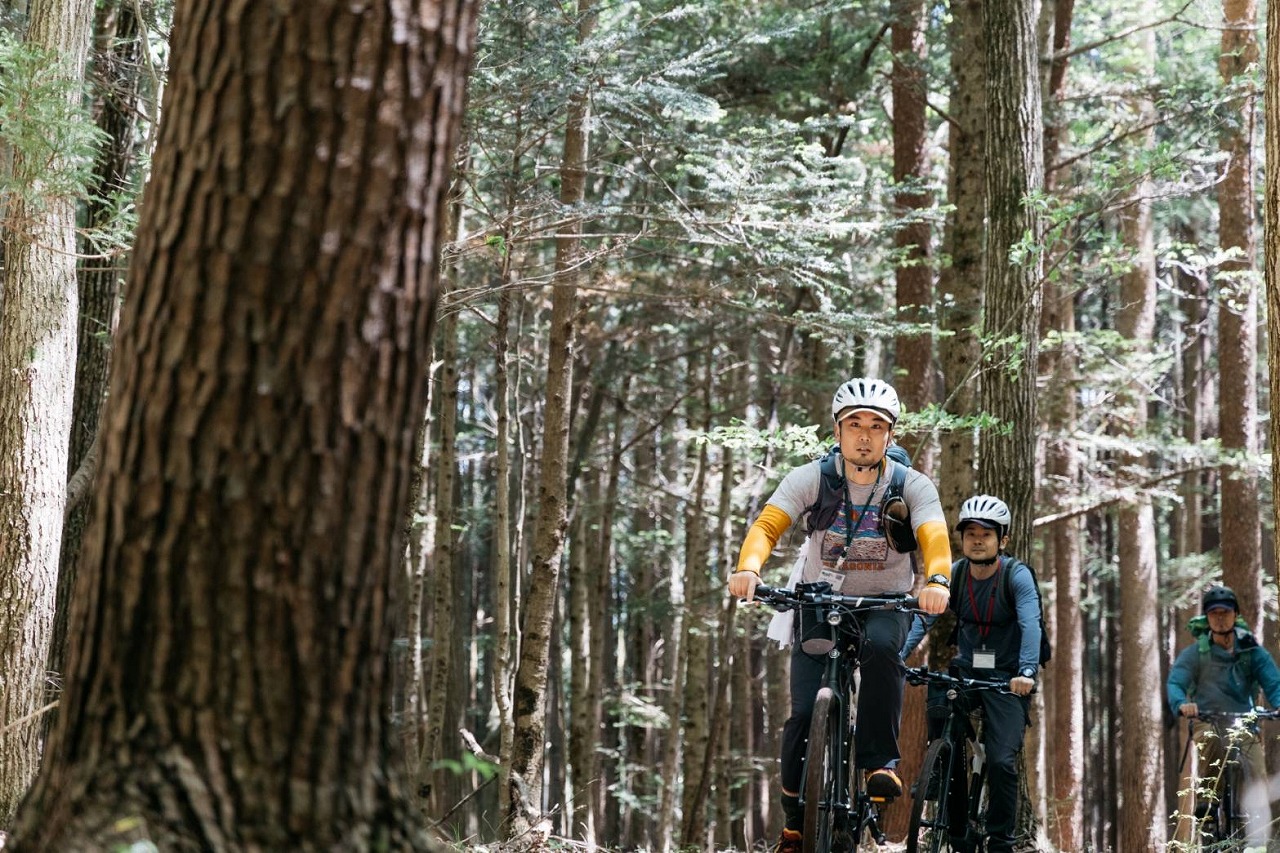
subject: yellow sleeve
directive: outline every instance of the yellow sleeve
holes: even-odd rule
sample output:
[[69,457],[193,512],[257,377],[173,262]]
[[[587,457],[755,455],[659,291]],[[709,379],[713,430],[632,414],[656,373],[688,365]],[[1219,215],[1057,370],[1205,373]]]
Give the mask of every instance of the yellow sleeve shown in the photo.
[[935,575],[941,575],[950,579],[952,562],[949,535],[945,521],[934,520],[922,523],[915,531],[924,564],[924,577],[929,578]]
[[736,571],[748,571],[759,575],[761,568],[781,537],[792,524],[792,519],[784,512],[772,504],[766,505],[749,529],[742,545]]

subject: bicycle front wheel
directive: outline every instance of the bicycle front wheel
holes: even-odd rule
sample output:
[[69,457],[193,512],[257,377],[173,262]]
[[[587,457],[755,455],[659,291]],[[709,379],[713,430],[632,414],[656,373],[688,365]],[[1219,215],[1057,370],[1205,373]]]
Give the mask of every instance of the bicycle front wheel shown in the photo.
[[916,853],[921,850],[927,853],[938,853],[951,850],[947,803],[950,787],[950,770],[952,746],[945,738],[938,738],[931,743],[926,751],[921,770],[913,792],[913,801],[906,842],[906,853]]
[[804,790],[805,806],[803,853],[827,853],[831,851],[836,828],[837,811],[845,805],[845,798],[838,789],[843,770],[842,721],[838,719],[840,708],[832,689],[825,687],[818,692],[811,721],[806,754]]

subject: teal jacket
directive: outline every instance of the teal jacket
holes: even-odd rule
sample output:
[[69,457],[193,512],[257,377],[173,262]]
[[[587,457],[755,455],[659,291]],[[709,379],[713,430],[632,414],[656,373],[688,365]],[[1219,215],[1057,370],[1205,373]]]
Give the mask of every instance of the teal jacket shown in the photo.
[[1167,700],[1175,715],[1183,704],[1194,701],[1201,711],[1243,713],[1252,709],[1260,689],[1271,708],[1280,708],[1280,670],[1271,656],[1258,642],[1243,620],[1238,618],[1235,630],[1235,648],[1229,651],[1212,642],[1206,616],[1200,615],[1189,621],[1188,628],[1197,641],[1181,651],[1171,669],[1166,686]]

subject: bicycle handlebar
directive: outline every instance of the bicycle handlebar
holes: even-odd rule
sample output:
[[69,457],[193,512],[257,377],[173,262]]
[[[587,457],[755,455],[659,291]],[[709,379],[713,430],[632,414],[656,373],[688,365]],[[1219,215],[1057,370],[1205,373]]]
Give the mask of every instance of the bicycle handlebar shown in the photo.
[[1199,712],[1190,719],[1206,722],[1224,722],[1242,720],[1248,721],[1263,720],[1275,721],[1280,719],[1280,709],[1272,709],[1257,708],[1244,712],[1226,712],[1204,711]]
[[[953,676],[943,672],[930,670],[925,667],[913,667],[907,669],[906,679],[908,683],[918,686],[932,683],[964,690],[990,690],[1015,696],[1009,688],[1009,680],[991,680]],[[1038,689],[1038,684],[1031,692],[1035,693]]]
[[780,611],[819,606],[832,607],[849,612],[860,612],[878,610],[898,610],[906,612],[918,612],[918,599],[912,597],[888,595],[880,596],[852,596],[835,593],[806,590],[794,590],[760,584],[755,587],[754,594],[755,599]]

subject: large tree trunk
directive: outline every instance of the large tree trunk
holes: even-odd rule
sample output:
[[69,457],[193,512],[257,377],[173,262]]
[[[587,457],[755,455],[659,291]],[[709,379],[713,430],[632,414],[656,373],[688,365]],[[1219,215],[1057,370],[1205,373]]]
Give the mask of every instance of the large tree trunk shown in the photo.
[[[923,188],[928,180],[925,55],[925,2],[913,0],[898,6],[892,25],[893,71],[892,80],[894,165],[894,209],[903,223],[893,235],[898,256],[895,273],[898,320],[915,324],[916,330],[897,336],[894,353],[895,384],[907,410],[918,411],[934,401],[933,336],[925,330],[934,322],[930,222],[924,213],[932,204],[932,196]],[[908,436],[904,442],[920,470],[931,471],[934,463],[934,442],[929,434]],[[901,724],[904,731],[920,731],[924,725],[924,705],[921,691],[909,691],[904,700]],[[918,772],[924,749],[923,740],[903,737],[901,771],[909,775]],[[904,836],[909,815],[906,807],[886,811],[885,829],[895,838]]]
[[[1083,848],[1084,680],[1081,613],[1082,551],[1080,518],[1071,518],[1052,525],[1046,537],[1049,574],[1053,581],[1053,594],[1046,601],[1048,619],[1056,650],[1050,676],[1046,677],[1046,723],[1041,731],[1053,733],[1045,739],[1046,760],[1047,832],[1058,850],[1077,850]],[[1059,332],[1061,344],[1042,356],[1041,375],[1049,377],[1042,409],[1048,440],[1045,449],[1045,473],[1042,505],[1053,506],[1057,495],[1075,488],[1080,477],[1077,445],[1070,434],[1077,420],[1076,392],[1078,353],[1073,342],[1076,329],[1073,281],[1064,274],[1047,283],[1041,327],[1047,332]],[[1045,97],[1044,154],[1046,192],[1052,194],[1064,177],[1055,169],[1067,130],[1061,113],[1068,61],[1064,54],[1070,44],[1074,0],[1051,0],[1041,14],[1053,22]],[[1050,251],[1068,251],[1062,243],[1051,246]]]
[[[127,269],[127,256],[113,252],[113,246],[85,240],[84,253],[90,259],[79,272],[79,311],[76,380],[70,449],[66,523],[62,538],[56,612],[48,668],[59,674],[64,667],[69,602],[84,527],[87,521],[88,497],[97,465],[100,415],[105,401],[111,350],[117,325],[120,283]],[[94,229],[110,228],[117,214],[117,204],[134,196],[138,128],[140,121],[142,32],[133,2],[103,4],[99,9],[95,29],[95,95],[97,123],[106,140],[95,161],[93,181],[84,216],[91,237]]]
[[[924,213],[932,206],[932,197],[924,188],[928,180],[925,55],[925,2],[919,0],[897,5],[892,27],[893,68],[892,72],[894,213],[903,221],[894,233],[894,244],[898,254],[895,275],[898,319],[928,328],[933,323],[933,277],[930,224]],[[933,357],[932,334],[918,330],[897,337],[894,362],[897,373],[894,383],[907,409],[917,411],[933,401]],[[916,465],[926,472],[932,468],[932,447],[927,435],[922,443],[909,439]]]
[[[63,151],[37,152],[19,149],[12,152],[12,185],[27,187],[25,193],[8,193],[0,218],[5,224],[0,347],[0,532],[0,673],[0,826],[8,825],[37,770],[40,757],[42,725],[40,710],[46,703],[46,667],[52,639],[65,504],[77,350],[76,201],[72,193],[56,188],[72,176],[73,158]],[[64,128],[85,122],[78,110],[94,6],[86,0],[32,0],[26,46],[45,53],[51,65],[42,72],[63,86],[60,121]]]
[[[1223,126],[1221,147],[1227,157],[1218,194],[1220,248],[1236,255],[1222,264],[1217,280],[1219,367],[1220,371],[1219,432],[1223,449],[1253,456],[1258,452],[1256,387],[1257,307],[1253,229],[1254,185],[1253,171],[1254,97],[1242,89],[1243,102]],[[1250,461],[1240,466],[1225,466],[1221,472],[1221,550],[1224,581],[1235,590],[1242,615],[1251,627],[1260,627],[1261,579],[1260,563],[1261,537],[1257,478]],[[1258,60],[1259,48],[1254,30],[1257,17],[1256,0],[1223,0],[1225,27],[1222,32],[1219,69],[1226,87]]]
[[[1266,121],[1265,126],[1265,167],[1263,200],[1264,246],[1280,246],[1280,122]],[[1265,291],[1267,302],[1267,353],[1269,365],[1280,365],[1280,252],[1264,252]],[[1264,89],[1264,115],[1280,116],[1280,63],[1269,61],[1266,65],[1266,77]],[[1280,483],[1280,453],[1275,453],[1274,448],[1280,447],[1280,417],[1269,418],[1268,443],[1272,449],[1271,478],[1273,483]],[[1268,3],[1266,21],[1267,41],[1269,45],[1280,45],[1280,3]],[[1269,395],[1273,410],[1280,397],[1280,370],[1270,369],[1269,374]],[[1268,751],[1268,770],[1274,773],[1280,764],[1276,756],[1280,750],[1272,749]],[[1273,529],[1280,529],[1280,501],[1273,500]],[[1280,570],[1280,554],[1276,554],[1273,563]],[[1273,541],[1280,543],[1280,535]]]
[[[1262,225],[1263,242],[1267,246],[1280,245],[1280,122],[1266,122],[1266,172],[1263,178]],[[1280,252],[1269,251],[1262,254],[1266,278],[1267,312],[1267,363],[1280,366]],[[1266,61],[1266,84],[1263,88],[1263,115],[1280,115],[1280,62]],[[1280,446],[1280,418],[1271,417],[1268,421],[1267,442],[1271,449],[1271,483],[1280,483],[1280,454],[1273,451]],[[1267,45],[1280,45],[1280,4],[1270,3],[1267,7]],[[1280,397],[1280,370],[1267,370],[1272,411]],[[1280,763],[1276,757],[1280,749],[1267,749],[1267,771],[1275,772]],[[1272,501],[1272,528],[1280,530],[1280,501]]]
[[[1149,492],[1135,487],[1134,497],[1118,510],[1120,589],[1121,744],[1120,765],[1122,817],[1120,849],[1126,853],[1163,849],[1166,832],[1161,740],[1149,734],[1160,730],[1162,686],[1159,656],[1152,651],[1161,648],[1154,512]],[[1120,216],[1121,238],[1131,253],[1130,269],[1122,275],[1117,331],[1129,344],[1131,382],[1124,391],[1124,435],[1135,442],[1146,436],[1150,358],[1155,323],[1156,283],[1149,182],[1139,180]],[[1125,472],[1140,471],[1146,461],[1139,453],[1123,453],[1119,468]],[[1134,137],[1134,161],[1140,161],[1144,150],[1155,140],[1153,131]],[[1137,36],[1148,62],[1154,63],[1154,40],[1150,30]],[[1134,111],[1148,124],[1155,109],[1149,100],[1143,99],[1134,104]],[[1128,474],[1129,481],[1141,480],[1140,474]]]
[[[567,520],[567,479],[573,358],[579,265],[581,223],[572,219],[559,228],[556,240],[556,274],[553,286],[543,432],[544,438],[533,549],[533,567],[523,620],[521,651],[515,679],[514,710],[515,731],[510,756],[502,756],[510,767],[509,792],[512,805],[506,817],[509,838],[517,838],[539,823],[543,806],[542,785],[544,758],[547,674],[554,607],[559,585],[559,570]],[[564,149],[560,172],[562,204],[570,208],[581,204],[585,195],[589,102],[584,88],[571,97],[566,116]],[[586,40],[594,26],[590,0],[579,0],[578,40]]]
[[[966,416],[975,414],[979,393],[975,367],[982,362],[978,331],[983,300],[983,264],[985,212],[984,155],[986,129],[986,82],[982,0],[959,0],[951,4],[950,50],[952,78],[948,202],[952,207],[944,234],[944,252],[951,262],[941,266],[938,285],[939,327],[949,332],[937,341],[943,376],[945,410],[952,415]],[[943,435],[938,486],[943,506],[949,517],[954,517],[962,501],[972,494],[975,480],[975,443],[972,429],[955,429]]]
[[196,0],[178,6],[170,89],[138,235],[104,429],[103,464],[75,594],[66,693],[45,764],[18,819],[13,847],[19,850],[101,850],[147,839],[166,851],[423,849],[428,842],[398,784],[394,734],[386,719],[397,582],[426,385],[432,312],[450,163],[463,105],[474,9],[471,1],[358,6],[318,0],[224,7]]
[[1015,549],[1030,548],[1036,460],[1035,368],[1039,327],[1041,258],[1038,252],[1041,225],[1034,206],[1027,203],[1028,195],[1043,189],[1043,167],[1041,99],[1034,3],[1029,0],[986,0],[982,11],[987,66],[986,179],[987,216],[984,336],[989,342],[985,367],[989,379],[982,383],[982,410],[998,419],[1003,428],[983,434],[979,483],[984,492],[1001,495],[1012,510],[1011,540]]

